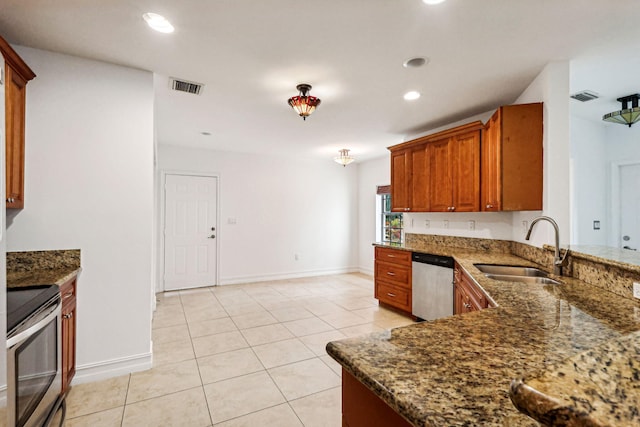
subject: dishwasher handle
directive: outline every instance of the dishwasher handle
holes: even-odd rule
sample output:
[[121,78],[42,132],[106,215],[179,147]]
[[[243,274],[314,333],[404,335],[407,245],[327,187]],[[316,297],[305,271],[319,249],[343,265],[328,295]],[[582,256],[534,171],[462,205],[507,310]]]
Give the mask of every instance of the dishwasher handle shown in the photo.
[[452,257],[421,253],[413,252],[412,255],[412,261],[414,262],[433,265],[448,268],[454,268],[454,260]]

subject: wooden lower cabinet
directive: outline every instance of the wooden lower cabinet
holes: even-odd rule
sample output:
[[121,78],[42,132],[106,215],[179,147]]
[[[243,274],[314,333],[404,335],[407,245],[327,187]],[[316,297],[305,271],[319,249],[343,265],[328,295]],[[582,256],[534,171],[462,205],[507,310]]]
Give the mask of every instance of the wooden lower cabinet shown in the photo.
[[412,425],[408,422],[396,412],[386,403],[372,392],[352,375],[344,369],[342,371],[342,427],[409,427]]
[[455,283],[454,292],[454,314],[461,314],[484,309],[490,307],[491,304],[484,293],[458,264],[456,262],[454,270],[454,279]]
[[375,267],[374,271],[375,291],[375,297],[383,304],[410,315],[412,310],[412,284],[411,252],[383,247],[376,247],[375,252]]
[[76,278],[74,278],[60,286],[62,305],[61,336],[62,334],[62,394],[66,394],[68,391],[76,370],[76,312]]

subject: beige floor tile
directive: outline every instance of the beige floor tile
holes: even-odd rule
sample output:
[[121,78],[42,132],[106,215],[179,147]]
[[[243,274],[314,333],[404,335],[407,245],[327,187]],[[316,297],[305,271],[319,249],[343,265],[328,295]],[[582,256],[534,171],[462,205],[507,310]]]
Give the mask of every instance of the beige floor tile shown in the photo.
[[190,338],[189,338],[178,341],[162,342],[158,343],[154,342],[153,351],[153,366],[155,367],[167,364],[193,359],[195,358],[195,356]]
[[197,364],[195,360],[187,361],[165,365],[145,371],[132,374],[127,395],[127,405],[135,402],[185,390],[201,385],[201,380]]
[[270,368],[315,357],[315,354],[298,339],[295,338],[287,340],[261,345],[253,347],[253,350],[266,368]]
[[318,358],[316,358],[274,368],[269,369],[269,373],[284,395],[289,401],[325,390],[337,387],[341,385],[341,378],[330,368]]
[[176,341],[180,341],[186,339],[190,339],[189,329],[185,323],[180,325],[172,326],[161,328],[157,328],[152,330],[152,339],[154,344]]
[[402,326],[406,326],[415,323],[412,319],[406,318],[402,316],[393,317],[384,317],[377,319],[374,323],[378,326],[384,329],[390,329]]
[[181,300],[179,292],[162,292],[156,294],[156,305],[157,307],[169,305],[181,304]]
[[279,322],[267,311],[259,311],[257,312],[250,313],[234,316],[231,317],[234,322],[239,329],[246,329],[261,326],[277,323]]
[[354,337],[375,332],[379,332],[384,329],[378,326],[373,323],[365,323],[367,324],[357,325],[339,329],[345,336],[350,337]]
[[280,324],[274,324],[272,325],[268,325],[242,330],[241,332],[249,344],[252,346],[289,339],[294,337],[292,333],[286,328]]
[[334,427],[342,425],[341,387],[337,387],[332,389],[321,392],[289,402],[291,406],[301,420],[305,427]]
[[162,328],[184,324],[186,323],[186,319],[183,311],[181,306],[173,305],[167,308],[163,309],[159,309],[154,312],[152,326],[154,329],[158,328]]
[[207,320],[200,322],[189,323],[188,328],[190,332],[191,338],[193,338],[227,332],[237,331],[237,327],[230,317],[225,317],[217,319]]
[[67,415],[64,427],[120,427],[122,422],[124,406],[116,408],[70,419]]
[[[362,297],[339,298],[332,301],[345,309],[350,311],[365,308],[374,307],[378,305],[378,301],[371,296],[366,296]],[[369,293],[368,289],[366,292]]]
[[323,355],[325,356],[320,356],[320,359],[335,372],[338,376],[342,377],[342,366],[330,356],[328,355]]
[[260,371],[264,369],[262,364],[251,349],[247,348],[204,357],[197,360],[203,384],[205,384],[240,376]]
[[118,407],[124,405],[129,384],[129,375],[126,375],[96,382],[76,385],[72,387],[66,399],[67,411],[67,418],[73,418]]
[[215,427],[296,427],[304,427],[295,413],[288,404],[283,404],[256,412],[215,425]]
[[124,412],[122,427],[154,427],[158,426],[169,427],[206,427],[212,425],[205,396],[202,386],[191,389],[127,405]]
[[321,303],[312,303],[305,305],[305,308],[314,314],[314,315],[319,316],[331,314],[336,312],[340,312],[344,310],[343,308],[336,304],[325,300],[327,302]]
[[325,348],[328,342],[343,339],[347,337],[344,334],[335,330],[323,332],[316,334],[305,336],[299,338],[307,347],[313,351],[315,355],[322,356],[327,354]]
[[331,314],[319,316],[321,319],[332,326],[337,329],[352,326],[368,323],[370,321],[348,311],[344,310],[345,311],[331,313]]
[[230,316],[237,316],[252,313],[266,311],[261,305],[255,302],[251,301],[252,302],[236,303],[227,305],[223,303],[224,308]]
[[207,320],[223,318],[228,316],[227,312],[221,308],[203,307],[201,308],[197,308],[189,309],[185,310],[185,318],[187,322],[192,323],[205,321]]
[[326,331],[333,330],[333,327],[317,317],[312,317],[314,318],[302,319],[288,322],[284,322],[283,325],[288,329],[296,336],[304,336]]
[[314,314],[302,307],[292,307],[290,302],[288,307],[276,309],[270,311],[273,316],[280,322],[284,322],[314,317]]
[[196,357],[198,358],[219,353],[245,348],[249,346],[245,339],[239,331],[232,331],[223,333],[195,338],[192,341],[195,351]]
[[209,384],[204,386],[210,412],[214,424],[277,405],[286,401],[270,377],[266,372],[261,372]]

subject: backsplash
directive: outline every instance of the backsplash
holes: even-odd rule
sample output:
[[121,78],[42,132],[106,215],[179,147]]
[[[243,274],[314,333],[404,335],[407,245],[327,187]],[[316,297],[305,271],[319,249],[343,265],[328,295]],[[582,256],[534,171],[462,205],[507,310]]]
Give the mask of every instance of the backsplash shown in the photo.
[[431,245],[440,245],[475,250],[481,250],[493,252],[511,253],[511,242],[503,240],[476,238],[450,236],[442,235],[418,234],[406,233],[405,238],[406,244],[410,246]]
[[7,271],[18,272],[28,272],[37,269],[42,270],[67,267],[73,269],[77,269],[81,267],[80,257],[81,249],[73,249],[69,250],[26,251],[22,252],[7,252],[6,257]]

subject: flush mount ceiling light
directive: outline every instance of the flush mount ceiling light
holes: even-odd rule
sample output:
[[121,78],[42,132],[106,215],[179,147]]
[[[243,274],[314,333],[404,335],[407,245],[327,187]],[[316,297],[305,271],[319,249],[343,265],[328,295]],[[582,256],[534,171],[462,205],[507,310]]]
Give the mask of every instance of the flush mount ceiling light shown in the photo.
[[351,156],[349,154],[350,149],[342,149],[340,150],[339,151],[339,156],[335,157],[334,161],[340,164],[344,167],[349,164],[353,162],[355,159]]
[[304,119],[314,112],[316,108],[320,105],[321,101],[319,98],[309,95],[309,91],[311,90],[312,86],[308,84],[300,84],[295,87],[299,91],[299,95],[289,98],[288,103],[296,112],[300,116]]
[[[639,106],[640,94],[634,94],[619,98],[616,100],[622,103],[622,110],[612,112],[604,115],[603,120],[605,121],[627,125],[630,127],[636,122],[640,121],[640,108]],[[628,108],[628,103],[631,102],[631,108]]]
[[143,14],[143,18],[151,28],[159,32],[166,33],[170,33],[174,32],[174,28],[170,22],[166,18],[161,15],[154,13],[149,12]]
[[408,59],[404,62],[403,63],[403,67],[406,68],[418,68],[428,64],[429,60],[429,58],[423,57],[416,57]]
[[426,4],[430,5],[434,5],[442,3],[446,0],[421,0]]
[[405,100],[409,101],[413,100],[417,100],[422,95],[418,92],[416,91],[412,91],[405,93],[404,96],[403,96]]

